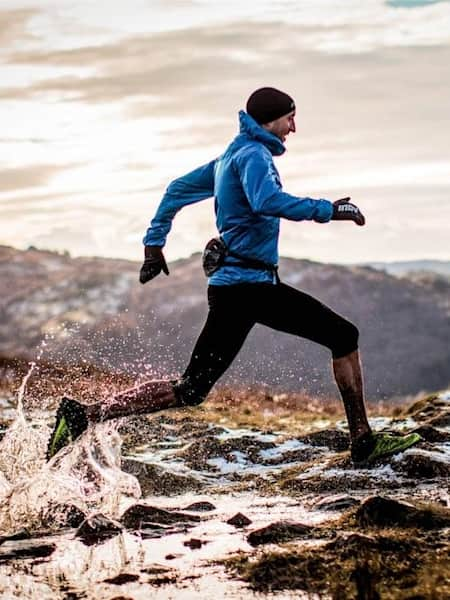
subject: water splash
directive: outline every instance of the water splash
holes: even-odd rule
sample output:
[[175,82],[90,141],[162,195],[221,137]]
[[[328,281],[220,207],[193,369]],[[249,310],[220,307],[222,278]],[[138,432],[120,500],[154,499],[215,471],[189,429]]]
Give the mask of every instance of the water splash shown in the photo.
[[37,416],[31,410],[25,417],[24,402],[30,377],[38,370],[37,363],[45,349],[44,344],[36,361],[31,362],[18,390],[15,419],[0,442],[0,532],[10,534],[20,529],[26,528],[31,531],[38,531],[42,529],[57,529],[66,524],[68,514],[75,509],[87,515],[98,512],[114,518],[119,515],[128,498],[139,498],[141,494],[139,482],[132,476],[121,471],[121,439],[116,429],[117,425],[111,422],[90,427],[81,438],[58,453],[50,462],[46,462],[46,449],[50,431],[47,414]]
[[36,362],[30,362],[30,368],[26,374],[23,378],[20,386],[18,392],[17,402],[16,409],[16,419],[20,425],[25,424],[25,419],[23,407],[23,400],[25,396],[27,384],[33,372],[36,367]]
[[114,426],[109,423],[92,427],[75,443],[64,448],[50,461],[46,463],[45,454],[49,430],[46,425],[36,426],[24,421],[23,425],[12,427],[8,430],[0,444],[0,528],[2,532],[12,533],[25,527],[31,531],[43,529],[59,529],[67,523],[67,515],[75,509],[87,515],[100,512],[115,519],[121,513],[128,499],[141,497],[140,485],[134,477],[121,471],[121,439]]

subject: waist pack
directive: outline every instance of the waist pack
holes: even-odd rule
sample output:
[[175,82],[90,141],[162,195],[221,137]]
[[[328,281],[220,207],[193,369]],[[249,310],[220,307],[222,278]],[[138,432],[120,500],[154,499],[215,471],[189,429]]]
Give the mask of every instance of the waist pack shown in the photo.
[[[202,261],[203,269],[207,277],[209,277],[224,265],[235,266],[252,269],[269,271],[275,275],[278,282],[277,266],[255,259],[245,257],[230,250],[221,237],[216,237],[208,241],[203,252]],[[226,262],[227,256],[237,260],[230,262]]]

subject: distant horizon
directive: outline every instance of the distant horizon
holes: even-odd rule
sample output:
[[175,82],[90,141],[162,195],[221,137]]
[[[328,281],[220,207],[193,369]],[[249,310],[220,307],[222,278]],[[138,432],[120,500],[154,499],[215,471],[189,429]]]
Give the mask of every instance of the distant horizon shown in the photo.
[[[302,256],[291,256],[283,254],[279,256],[280,259],[303,260],[324,264],[331,264],[347,266],[363,266],[366,264],[386,264],[386,265],[418,263],[427,263],[450,264],[450,257],[447,259],[439,259],[426,257],[413,259],[380,261],[380,259],[349,262],[327,261],[317,260]],[[82,258],[95,258],[109,260],[119,260],[139,263],[140,259],[132,259],[120,256],[110,256],[94,254],[74,254],[66,249],[56,249],[40,247],[32,245],[22,248],[0,242],[0,247],[9,248],[18,251],[24,252],[31,251],[46,252],[75,259]],[[167,261],[169,265],[178,261],[188,260],[197,255],[201,255],[202,251],[198,250],[188,255],[175,258]]]

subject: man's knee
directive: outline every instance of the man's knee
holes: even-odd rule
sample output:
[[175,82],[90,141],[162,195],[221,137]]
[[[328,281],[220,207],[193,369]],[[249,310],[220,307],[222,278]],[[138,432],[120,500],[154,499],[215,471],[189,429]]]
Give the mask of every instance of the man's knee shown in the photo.
[[355,325],[349,321],[345,320],[341,325],[338,333],[335,338],[332,348],[331,347],[333,358],[336,359],[344,357],[358,349],[359,331]]
[[175,382],[173,387],[175,396],[178,401],[180,406],[196,406],[200,404],[205,400],[209,390],[205,392],[203,389],[203,391],[199,390],[198,386],[193,385],[189,379],[185,378],[182,378]]

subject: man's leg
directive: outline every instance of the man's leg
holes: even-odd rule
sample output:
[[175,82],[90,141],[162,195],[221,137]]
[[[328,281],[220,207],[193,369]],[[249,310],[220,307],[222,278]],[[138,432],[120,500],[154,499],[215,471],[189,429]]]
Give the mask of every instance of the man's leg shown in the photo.
[[175,407],[179,404],[174,392],[174,382],[167,380],[157,380],[155,381],[149,381],[118,393],[108,399],[86,406],[86,413],[89,421],[96,422],[132,415],[144,414]]
[[246,301],[241,299],[243,286],[210,286],[208,293],[209,311],[206,322],[193,350],[188,366],[180,381],[149,381],[121,392],[106,400],[85,407],[89,421],[100,421],[132,415],[150,413],[166,409],[199,404],[204,400],[210,389],[229,366],[241,347],[253,324],[244,307]]
[[350,437],[352,441],[362,435],[369,433],[370,429],[365,410],[362,372],[358,352],[358,330],[354,325],[311,296],[284,284],[280,283],[268,290],[268,302],[259,304],[259,312],[257,321],[272,328],[299,336],[318,343],[330,349],[333,357],[333,369],[336,381],[343,400],[349,427]]
[[175,386],[175,391],[184,405],[196,405],[202,402],[218,379],[222,376],[229,367],[238,353],[255,322],[253,311],[253,284],[238,284],[226,286],[209,286],[208,295],[209,311],[207,321],[196,343],[189,363],[181,379]]
[[354,440],[371,432],[367,417],[364,401],[364,395],[362,371],[358,349],[340,358],[334,358],[332,362],[335,379],[341,394],[346,414],[351,439]]
[[208,290],[209,311],[207,320],[193,351],[190,362],[180,381],[150,381],[119,393],[106,400],[90,405],[83,405],[74,400],[64,398],[58,409],[55,426],[48,445],[47,458],[49,459],[60,449],[81,435],[86,428],[89,422],[96,422],[138,414],[147,414],[166,409],[200,404],[206,397],[212,386],[227,369],[240,349],[254,323],[252,313],[252,303],[247,300],[248,296],[246,285],[210,286]]
[[264,297],[266,301],[258,303],[257,321],[272,328],[306,338],[329,348],[332,353],[334,375],[344,403],[349,429],[352,453],[352,458],[355,463],[369,461],[401,451],[420,441],[420,436],[416,434],[401,436],[385,434],[373,434],[368,421],[364,401],[363,378],[358,349],[358,330],[354,325],[314,298],[282,283],[272,287]]
[[100,421],[137,414],[145,414],[167,409],[200,404],[206,397],[213,385],[227,369],[240,349],[254,322],[245,307],[246,302],[243,298],[244,286],[211,286],[208,290],[209,311],[206,322],[193,350],[189,364],[180,380],[176,381],[150,381],[119,393],[109,399],[86,407],[87,415],[90,421]]

